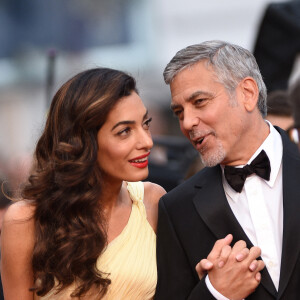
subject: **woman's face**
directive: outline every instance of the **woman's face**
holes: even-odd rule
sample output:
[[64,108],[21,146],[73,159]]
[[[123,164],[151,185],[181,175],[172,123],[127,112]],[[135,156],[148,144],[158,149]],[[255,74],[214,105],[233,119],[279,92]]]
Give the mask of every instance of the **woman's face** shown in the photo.
[[121,98],[108,115],[107,120],[98,132],[97,136],[98,146],[98,161],[104,180],[113,181],[137,181],[145,179],[148,175],[148,157],[153,144],[149,128],[151,118],[148,117],[148,113],[140,97],[133,91],[131,95]]

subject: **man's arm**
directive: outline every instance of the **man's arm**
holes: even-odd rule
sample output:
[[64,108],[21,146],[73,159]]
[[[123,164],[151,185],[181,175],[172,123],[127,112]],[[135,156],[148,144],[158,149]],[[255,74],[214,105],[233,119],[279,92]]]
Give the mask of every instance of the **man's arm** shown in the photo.
[[[205,283],[205,279],[197,280],[188,260],[187,256],[175,231],[162,199],[159,204],[159,212],[157,238],[157,254],[158,282],[155,299],[157,300],[174,299],[182,300],[183,299],[199,299],[208,300],[215,299],[209,291]],[[253,292],[259,283],[255,277],[263,267],[263,263],[255,268],[256,272],[250,269],[250,265],[253,266],[253,261],[258,257],[260,253],[256,247],[251,252],[245,252],[245,243],[241,241],[236,244],[233,249],[228,245],[231,241],[233,237],[227,236],[226,238],[215,242],[223,251],[221,256],[214,257],[216,251],[213,250],[207,258],[214,262],[214,266],[209,273],[213,287],[226,297],[231,298],[236,296],[241,297],[232,299],[241,299]],[[240,262],[238,257],[240,253],[244,254],[247,258]],[[226,257],[224,264],[220,266],[220,257]]]
[[186,299],[193,300],[214,300],[215,298],[211,295],[206,286],[204,279],[200,281],[194,269],[190,265],[184,249],[183,249],[171,222],[162,198],[159,203],[159,210],[157,234],[157,258],[158,278],[158,282],[155,297],[156,300],[167,300],[165,299],[180,300]]

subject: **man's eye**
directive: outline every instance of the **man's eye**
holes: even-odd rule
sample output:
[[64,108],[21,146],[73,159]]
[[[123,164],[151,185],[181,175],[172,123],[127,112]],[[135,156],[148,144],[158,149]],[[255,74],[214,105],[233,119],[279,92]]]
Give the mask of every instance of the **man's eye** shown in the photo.
[[180,118],[181,113],[182,115],[182,110],[176,110],[174,111],[173,112],[174,116]]
[[197,99],[197,101],[196,99],[194,103],[196,104],[200,104],[205,100],[203,99]]
[[206,101],[208,99],[204,98],[200,98],[202,99],[197,99],[194,101],[194,105],[203,105]]

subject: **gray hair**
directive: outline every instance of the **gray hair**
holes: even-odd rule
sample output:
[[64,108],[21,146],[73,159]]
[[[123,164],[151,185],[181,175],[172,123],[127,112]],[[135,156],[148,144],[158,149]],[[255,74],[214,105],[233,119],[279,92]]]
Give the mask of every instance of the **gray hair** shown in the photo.
[[163,73],[164,79],[166,84],[170,84],[176,75],[184,69],[193,65],[201,61],[207,61],[208,65],[211,65],[218,79],[224,86],[228,92],[232,95],[240,81],[248,76],[253,78],[256,82],[259,90],[258,107],[262,116],[265,117],[267,113],[267,105],[266,101],[267,95],[267,90],[255,58],[251,52],[239,46],[221,41],[213,40],[189,46],[177,52],[176,54],[167,65]]

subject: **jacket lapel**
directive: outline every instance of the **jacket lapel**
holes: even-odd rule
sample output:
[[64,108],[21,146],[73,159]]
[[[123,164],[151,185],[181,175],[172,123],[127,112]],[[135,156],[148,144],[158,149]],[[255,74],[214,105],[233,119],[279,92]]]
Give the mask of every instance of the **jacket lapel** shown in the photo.
[[[212,168],[206,168],[205,173],[204,172],[199,183],[196,187],[200,190],[193,199],[194,204],[198,213],[202,219],[210,229],[217,239],[223,238],[230,233],[233,235],[233,243],[239,240],[244,240],[246,243],[248,248],[251,248],[253,245],[245,233],[232,211],[227,201],[222,182],[222,172],[220,166],[217,166]],[[274,295],[276,294],[276,290],[268,272],[266,268],[261,271],[262,277],[261,283],[270,293]]]
[[282,136],[283,144],[283,180],[283,230],[282,253],[280,278],[279,289],[279,298],[283,293],[289,281],[299,255],[300,243],[299,237],[300,235],[299,219],[300,203],[300,159],[298,151],[288,139],[286,135],[279,130]]
[[252,243],[250,241],[235,217],[230,207],[226,198],[222,183],[222,172],[220,166],[218,166],[211,168],[207,168],[202,181],[195,187],[201,190],[198,192],[193,200],[197,211],[200,216],[216,237],[218,239],[224,238],[229,233],[233,234],[235,240],[241,239],[245,240],[248,245]]

